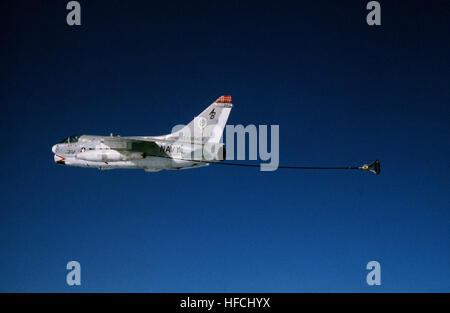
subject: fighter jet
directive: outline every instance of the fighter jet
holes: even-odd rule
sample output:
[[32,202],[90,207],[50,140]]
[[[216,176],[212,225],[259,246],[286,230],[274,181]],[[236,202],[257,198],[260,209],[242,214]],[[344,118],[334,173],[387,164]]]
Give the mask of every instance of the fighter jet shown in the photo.
[[122,168],[135,169],[143,169],[148,172],[157,172],[163,170],[170,170],[187,169],[207,166],[213,162],[219,162],[225,160],[225,149],[221,139],[225,126],[233,105],[231,96],[221,96],[188,124],[175,132],[166,135],[156,136],[135,136],[129,137],[111,136],[98,136],[90,135],[70,136],[52,147],[55,163],[63,165],[81,167],[90,167],[102,170]]

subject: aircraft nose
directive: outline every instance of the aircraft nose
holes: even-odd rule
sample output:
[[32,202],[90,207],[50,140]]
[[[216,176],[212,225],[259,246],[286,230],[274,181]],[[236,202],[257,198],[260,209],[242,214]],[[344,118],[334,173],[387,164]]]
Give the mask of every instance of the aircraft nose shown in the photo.
[[53,145],[52,148],[52,152],[55,153],[56,153],[56,145]]
[[65,160],[66,160],[65,158],[60,156],[56,154],[55,153],[54,158],[55,163],[65,165]]

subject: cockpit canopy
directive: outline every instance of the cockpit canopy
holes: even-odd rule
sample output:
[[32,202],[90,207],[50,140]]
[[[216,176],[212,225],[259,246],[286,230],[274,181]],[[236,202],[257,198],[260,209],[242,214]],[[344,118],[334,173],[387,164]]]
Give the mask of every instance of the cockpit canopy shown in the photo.
[[64,139],[63,141],[59,142],[60,143],[74,143],[78,142],[78,140],[80,136],[78,135],[73,135],[71,136],[70,136]]

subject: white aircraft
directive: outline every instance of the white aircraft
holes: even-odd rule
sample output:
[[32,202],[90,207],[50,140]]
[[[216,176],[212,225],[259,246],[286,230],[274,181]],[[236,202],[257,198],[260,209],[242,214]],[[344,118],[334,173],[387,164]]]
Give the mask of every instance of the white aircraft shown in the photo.
[[170,134],[159,136],[136,136],[132,137],[84,135],[78,136],[70,136],[52,147],[55,162],[62,165],[82,167],[91,167],[103,170],[121,168],[136,168],[151,172],[155,172],[163,170],[186,169],[209,165],[209,163],[225,160],[225,149],[221,139],[226,123],[233,105],[231,96],[221,96],[183,128]]

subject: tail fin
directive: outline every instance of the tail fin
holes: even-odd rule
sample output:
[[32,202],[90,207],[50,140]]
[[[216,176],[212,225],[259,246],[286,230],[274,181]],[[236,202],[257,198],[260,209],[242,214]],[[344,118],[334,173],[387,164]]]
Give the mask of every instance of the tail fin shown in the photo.
[[178,131],[165,136],[165,139],[181,139],[182,135],[184,138],[188,135],[190,140],[194,139],[196,141],[201,140],[203,144],[208,143],[219,143],[233,104],[232,103],[232,96],[221,96],[196,117],[187,125]]

